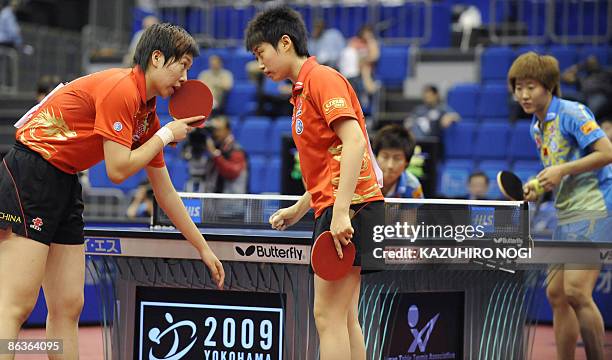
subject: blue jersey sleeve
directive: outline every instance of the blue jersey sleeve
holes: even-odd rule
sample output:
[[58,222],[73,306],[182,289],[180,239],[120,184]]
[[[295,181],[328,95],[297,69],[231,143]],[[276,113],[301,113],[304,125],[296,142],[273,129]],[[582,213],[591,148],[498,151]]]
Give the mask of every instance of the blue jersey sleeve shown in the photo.
[[561,127],[567,134],[575,139],[579,147],[583,150],[600,138],[605,137],[605,134],[597,123],[593,114],[590,109],[584,105],[579,103],[573,103],[572,106],[567,107],[561,117]]

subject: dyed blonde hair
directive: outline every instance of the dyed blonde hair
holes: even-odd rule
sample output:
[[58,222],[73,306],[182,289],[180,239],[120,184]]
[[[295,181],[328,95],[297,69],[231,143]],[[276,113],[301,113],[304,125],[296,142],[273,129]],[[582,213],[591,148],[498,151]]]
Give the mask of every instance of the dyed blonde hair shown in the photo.
[[560,83],[560,71],[557,59],[549,55],[539,55],[531,51],[519,56],[513,63],[508,73],[508,84],[513,93],[514,93],[517,80],[521,80],[530,79],[535,80],[542,84],[547,90],[557,97],[561,96]]

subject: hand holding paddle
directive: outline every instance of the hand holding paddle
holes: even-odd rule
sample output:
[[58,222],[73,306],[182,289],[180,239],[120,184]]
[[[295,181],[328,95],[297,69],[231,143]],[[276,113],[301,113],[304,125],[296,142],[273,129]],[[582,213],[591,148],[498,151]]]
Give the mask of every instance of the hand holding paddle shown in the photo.
[[518,176],[511,172],[507,171],[500,171],[497,175],[497,180],[498,186],[503,195],[510,200],[517,201],[535,201],[537,197],[543,194],[544,190],[537,179],[533,179],[523,186],[522,182]]

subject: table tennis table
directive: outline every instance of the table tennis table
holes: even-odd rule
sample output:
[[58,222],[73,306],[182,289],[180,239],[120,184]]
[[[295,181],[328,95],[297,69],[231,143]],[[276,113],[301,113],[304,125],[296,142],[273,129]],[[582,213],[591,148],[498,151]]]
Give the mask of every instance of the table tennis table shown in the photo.
[[[180,193],[185,205],[215,253],[224,264],[226,274],[225,291],[217,291],[197,253],[171,225],[157,206],[151,224],[91,224],[85,229],[89,271],[95,282],[102,309],[105,359],[161,359],[180,355],[180,351],[186,351],[182,358],[255,359],[314,359],[318,357],[318,342],[312,314],[313,284],[309,268],[312,219],[307,218],[290,230],[279,232],[268,228],[267,217],[280,206],[291,204],[298,197]],[[398,199],[388,199],[386,219],[418,221],[421,211],[423,219],[430,219],[423,204],[432,206],[436,218],[444,217],[441,205],[449,205],[453,212],[469,209],[472,216],[453,216],[452,221],[475,221],[484,209],[492,210],[502,235],[527,236],[523,243],[531,245],[531,259],[517,259],[511,267],[465,260],[447,264],[415,263],[363,275],[360,313],[369,359],[415,359],[424,355],[450,359],[526,359],[530,351],[531,323],[530,315],[537,304],[534,289],[540,284],[542,272],[549,264],[579,261],[591,264],[612,263],[612,245],[572,244],[548,241],[529,242],[528,218],[522,217],[527,204],[512,202],[478,201],[474,202]],[[513,226],[506,226],[503,219],[497,219],[498,207],[511,209]],[[417,323],[406,321],[407,314],[416,310],[420,317]]]

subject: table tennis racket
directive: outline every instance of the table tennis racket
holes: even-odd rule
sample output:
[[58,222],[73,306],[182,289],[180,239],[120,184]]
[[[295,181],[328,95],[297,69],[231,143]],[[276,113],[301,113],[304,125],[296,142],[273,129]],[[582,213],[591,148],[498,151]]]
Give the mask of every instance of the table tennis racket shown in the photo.
[[351,270],[356,254],[355,244],[351,242],[345,246],[342,246],[343,258],[339,259],[332,235],[330,231],[325,231],[317,237],[311,250],[311,264],[314,271],[321,278],[328,281],[333,281],[341,279]]
[[202,120],[188,124],[193,127],[202,127],[212,112],[213,100],[212,92],[204,83],[198,80],[186,80],[181,86],[170,98],[168,107],[170,115],[176,119],[182,119],[202,115],[206,117]]
[[509,171],[499,171],[497,175],[497,180],[498,186],[503,195],[510,200],[517,201],[524,201],[524,194],[522,181],[520,179],[517,175]]

